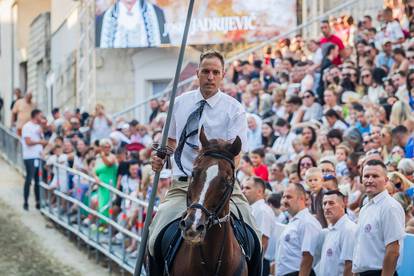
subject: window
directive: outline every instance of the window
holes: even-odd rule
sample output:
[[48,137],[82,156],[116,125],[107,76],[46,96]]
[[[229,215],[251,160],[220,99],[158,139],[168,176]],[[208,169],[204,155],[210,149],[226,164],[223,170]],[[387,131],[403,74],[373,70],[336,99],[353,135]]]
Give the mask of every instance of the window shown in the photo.
[[171,81],[172,80],[155,80],[151,82],[152,84],[152,95],[155,96],[162,93],[168,86]]

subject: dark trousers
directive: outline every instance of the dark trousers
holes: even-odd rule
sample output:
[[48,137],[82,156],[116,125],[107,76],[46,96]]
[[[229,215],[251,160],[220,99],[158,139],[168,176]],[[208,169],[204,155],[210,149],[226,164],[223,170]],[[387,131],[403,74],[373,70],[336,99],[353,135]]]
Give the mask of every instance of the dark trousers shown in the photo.
[[[371,271],[360,272],[359,275],[362,276],[381,276],[382,272],[382,270],[369,270]],[[395,270],[394,276],[398,276],[398,274]]]
[[[299,276],[299,271],[295,272],[294,272],[283,275],[284,276]],[[310,276],[314,276],[316,275],[313,269],[312,268],[310,275]]]
[[270,272],[270,261],[264,258],[263,259],[262,274],[262,276],[269,276]]
[[[24,186],[24,203],[27,205],[30,192],[30,186],[33,179],[34,179],[35,184],[34,185],[34,189],[35,197],[37,204],[40,200],[39,178],[39,169],[41,166],[40,160],[38,159],[26,159],[25,158],[24,163],[26,170],[26,174]],[[37,165],[37,167],[34,166]]]

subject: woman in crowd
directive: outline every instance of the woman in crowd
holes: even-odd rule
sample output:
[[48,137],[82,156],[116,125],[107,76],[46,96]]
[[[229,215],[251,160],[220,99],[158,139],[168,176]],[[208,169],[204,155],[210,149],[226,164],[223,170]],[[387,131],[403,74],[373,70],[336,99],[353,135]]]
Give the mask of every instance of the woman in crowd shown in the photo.
[[254,171],[253,163],[248,155],[245,155],[241,158],[239,167],[236,174],[236,177],[239,183],[242,183],[244,179],[250,177],[255,176]]
[[329,110],[331,109],[335,111],[342,117],[342,107],[338,105],[338,99],[336,89],[334,86],[329,86],[324,92],[324,101],[325,103],[323,107],[323,111],[324,113]]
[[265,149],[270,148],[271,148],[273,144],[277,137],[274,132],[273,126],[271,121],[264,121],[262,125],[262,145],[263,145]]
[[390,157],[391,151],[393,146],[392,139],[392,127],[387,125],[388,126],[384,126],[381,131],[381,137],[382,153],[384,160],[388,160]]
[[[99,159],[96,164],[95,173],[98,182],[101,182],[113,187],[115,187],[117,180],[117,169],[118,169],[116,157],[111,151],[112,149],[112,144],[110,140],[106,138],[100,140],[99,144],[100,150]],[[109,201],[111,200],[110,195],[110,191],[106,188],[100,185],[98,187],[98,196],[99,212],[103,214],[108,217],[109,215]]]
[[333,150],[334,154],[335,152],[336,146],[337,146],[343,142],[343,135],[342,131],[336,128],[332,128],[327,134],[327,136],[328,142]]
[[308,90],[304,92],[302,97],[303,101],[303,105],[304,113],[302,118],[302,122],[307,122],[313,120],[317,121],[321,119],[323,114],[323,109],[321,105],[317,102],[314,94],[312,90]]
[[321,72],[320,80],[319,85],[317,90],[319,99],[322,99],[325,88],[324,79],[325,81],[324,75],[329,68],[333,65],[333,61],[338,57],[339,53],[339,49],[337,45],[333,44],[328,44],[325,48],[321,64],[320,72]]
[[285,91],[286,90],[281,87],[278,87],[273,90],[273,103],[272,110],[276,117],[280,117],[281,118],[285,117],[285,107],[284,105]]
[[318,166],[315,160],[312,156],[308,155],[304,155],[298,160],[297,167],[297,175],[299,178],[300,182],[304,184],[304,182],[306,171],[310,168]]
[[[407,92],[406,103],[407,101],[409,105],[412,112],[414,111],[414,69],[410,69],[407,75],[407,82],[406,86],[407,88]],[[414,60],[414,55],[413,58]]]
[[393,50],[393,58],[395,62],[394,63],[391,69],[391,74],[398,72],[408,73],[407,72],[409,67],[409,63],[406,57],[405,51],[401,48],[399,47],[394,49]]
[[91,129],[91,139],[90,139],[92,143],[95,141],[99,141],[104,138],[108,138],[111,131],[112,121],[108,116],[105,111],[104,106],[101,104],[97,104],[95,108],[95,112],[92,116],[90,121],[89,126]]
[[76,148],[76,155],[75,153],[73,168],[79,170],[83,169],[85,166],[85,159],[88,148],[84,140],[80,139],[78,140],[77,140],[75,148]]
[[380,99],[386,98],[386,94],[384,89],[382,85],[383,81],[381,80],[387,75],[381,68],[377,68],[372,71],[368,69],[363,69],[361,72],[361,80],[363,87],[365,96],[363,97],[363,101],[379,104]]
[[303,148],[303,154],[306,155],[310,155],[314,157],[315,159],[318,155],[317,140],[317,135],[315,129],[311,126],[305,126],[302,130],[301,141]]
[[406,102],[399,100],[393,104],[392,107],[390,117],[390,124],[394,126],[402,125],[406,123],[406,121],[411,120],[412,120],[412,113],[410,109],[410,107]]

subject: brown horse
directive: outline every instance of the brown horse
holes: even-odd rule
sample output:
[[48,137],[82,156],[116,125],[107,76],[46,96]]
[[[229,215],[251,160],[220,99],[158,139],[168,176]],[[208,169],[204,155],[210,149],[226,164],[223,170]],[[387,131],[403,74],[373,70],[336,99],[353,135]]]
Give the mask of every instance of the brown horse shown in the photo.
[[194,163],[194,168],[187,195],[187,209],[182,218],[180,226],[184,240],[177,254],[171,271],[171,275],[199,276],[208,275],[248,275],[246,259],[235,236],[231,225],[230,208],[229,203],[235,182],[234,159],[239,153],[241,149],[241,141],[238,136],[233,143],[213,139],[208,141],[201,128],[200,140],[202,147]]

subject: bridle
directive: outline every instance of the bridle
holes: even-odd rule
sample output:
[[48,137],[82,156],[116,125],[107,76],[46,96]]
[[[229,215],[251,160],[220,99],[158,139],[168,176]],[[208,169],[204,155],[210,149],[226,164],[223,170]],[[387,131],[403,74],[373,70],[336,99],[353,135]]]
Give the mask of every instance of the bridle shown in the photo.
[[188,198],[187,199],[187,211],[191,209],[200,209],[207,217],[206,230],[208,230],[213,226],[217,224],[221,226],[221,223],[228,221],[230,217],[230,212],[221,218],[218,217],[218,214],[220,214],[229,200],[232,194],[234,186],[235,180],[234,174],[235,172],[235,165],[233,159],[224,153],[226,152],[220,152],[216,150],[210,150],[205,152],[200,156],[206,156],[224,160],[228,162],[231,166],[232,170],[232,178],[229,182],[227,179],[225,180],[226,189],[217,206],[213,211],[210,211],[202,205],[198,203],[193,203],[189,205]]
[[[221,218],[218,217],[218,214],[220,214],[224,208],[227,202],[229,202],[231,196],[234,188],[235,180],[235,165],[233,159],[230,155],[225,152],[214,150],[209,150],[205,152],[200,156],[205,156],[212,157],[216,159],[221,159],[227,161],[231,165],[232,171],[232,177],[230,181],[226,179],[225,183],[226,189],[217,206],[213,211],[210,211],[202,205],[198,203],[193,203],[189,205],[188,198],[187,199],[187,210],[184,214],[189,210],[194,209],[200,209],[207,217],[207,222],[205,226],[206,232],[213,226],[218,224],[221,228],[222,223],[229,221],[230,217],[230,211],[226,215]],[[214,271],[214,276],[218,276],[223,262],[223,257],[225,241],[227,231],[227,227],[224,227],[223,238],[218,256],[217,262]],[[206,260],[204,252],[202,246],[199,246],[201,260],[201,264],[208,269]]]

